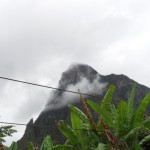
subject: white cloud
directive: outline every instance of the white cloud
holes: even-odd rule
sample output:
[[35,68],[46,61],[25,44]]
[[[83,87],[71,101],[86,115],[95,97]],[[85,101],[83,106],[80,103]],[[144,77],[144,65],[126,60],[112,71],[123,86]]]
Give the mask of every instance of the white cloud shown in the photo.
[[[74,91],[74,90],[78,92],[78,88],[81,93],[86,93],[84,94],[88,93],[90,96],[90,94],[93,95],[98,95],[96,96],[103,94],[103,93],[106,89],[106,87],[107,83],[100,83],[100,78],[98,75],[97,77],[91,84],[88,79],[83,77],[81,80],[81,81],[74,85],[69,85],[67,88],[67,90]],[[62,98],[64,102],[64,104],[73,103],[76,101],[79,101],[79,95],[74,95],[74,96],[71,94],[66,92],[66,93],[63,94],[63,98]]]
[[[100,76],[96,75],[98,76],[91,82],[85,77],[82,77],[80,81],[75,84],[72,84],[68,85],[66,90],[78,92],[79,89],[81,93],[89,94],[97,96],[103,94],[103,93],[106,89],[106,87],[107,83],[101,83],[100,80]],[[72,93],[65,92],[60,96],[56,94],[58,93],[53,93],[50,97],[48,101],[48,105],[46,106],[45,110],[57,109],[61,107],[65,106],[69,104],[72,104],[76,102],[79,102],[80,96],[76,94]]]

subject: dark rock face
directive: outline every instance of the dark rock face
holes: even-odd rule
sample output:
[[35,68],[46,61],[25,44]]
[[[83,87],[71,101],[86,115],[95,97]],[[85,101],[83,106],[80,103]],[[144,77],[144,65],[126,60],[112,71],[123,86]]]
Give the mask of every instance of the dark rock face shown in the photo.
[[[89,66],[85,65],[82,65],[78,64],[80,65],[75,65],[68,69],[66,72],[62,73],[62,76],[59,82],[58,88],[61,89],[67,89],[69,86],[84,85],[83,88],[89,87],[87,91],[91,94],[98,94],[94,92],[98,87],[96,86],[98,85],[101,87],[98,89],[102,91],[98,95],[103,98],[104,94],[106,93],[107,89],[110,84],[114,84],[116,88],[116,91],[113,98],[113,99],[116,104],[116,100],[126,100],[128,99],[130,95],[131,89],[135,81],[131,79],[124,75],[117,75],[113,74],[105,76],[100,75],[99,73]],[[40,114],[34,124],[32,119],[31,121],[30,121],[27,127],[24,135],[21,140],[18,141],[19,147],[20,150],[25,150],[28,142],[32,141],[35,145],[40,145],[44,137],[49,134],[52,138],[54,143],[61,143],[65,141],[65,139],[61,134],[58,129],[57,125],[59,120],[65,120],[65,122],[69,123],[70,121],[70,111],[67,106],[68,102],[67,100],[66,103],[64,97],[64,92],[60,91],[54,91],[52,96],[49,100],[46,106],[44,111]],[[137,86],[136,95],[135,97],[136,103],[139,103],[150,90],[150,89],[142,85],[138,84]],[[77,95],[71,97],[75,100],[73,104],[82,109],[80,104],[79,101],[79,96]],[[93,98],[84,96],[84,100],[85,99],[89,98],[96,102],[100,102],[101,99],[97,98]],[[84,84],[80,84],[83,80],[84,78]]]

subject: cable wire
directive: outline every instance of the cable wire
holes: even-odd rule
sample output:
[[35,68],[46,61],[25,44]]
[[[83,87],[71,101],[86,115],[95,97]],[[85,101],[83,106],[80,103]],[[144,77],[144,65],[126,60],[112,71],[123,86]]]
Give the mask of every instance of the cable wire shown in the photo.
[[50,86],[43,85],[35,83],[29,82],[24,81],[10,78],[0,76],[0,80],[1,79],[12,81],[21,83],[31,85],[40,87],[47,88],[55,90],[59,90],[60,91],[72,93],[80,95],[89,96],[89,97],[102,98],[100,96],[96,95],[92,95],[84,93],[72,91],[70,90],[68,90],[57,88]]
[[[33,124],[33,125],[21,123],[7,122],[0,122],[0,124],[4,124],[11,125],[20,126],[33,127],[39,127],[46,128],[50,128],[52,126],[48,126],[36,125]],[[81,130],[90,131],[94,131],[91,129],[72,129],[75,130]]]
[[[81,95],[92,97],[97,98],[101,98],[101,97],[97,95],[93,95],[85,93],[73,91],[64,89],[62,89],[50,86],[43,85],[31,82],[24,81],[16,79],[14,79],[6,77],[0,76],[0,79],[2,79],[15,82],[26,84],[34,86],[38,86],[39,87],[51,89],[60,91],[65,92],[76,94]],[[121,102],[121,100],[113,99],[113,101]],[[141,103],[135,103],[135,105],[139,105]]]

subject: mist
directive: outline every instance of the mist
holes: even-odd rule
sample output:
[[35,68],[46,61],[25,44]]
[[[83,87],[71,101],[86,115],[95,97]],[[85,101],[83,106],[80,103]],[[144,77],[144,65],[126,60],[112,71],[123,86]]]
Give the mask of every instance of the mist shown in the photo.
[[[102,83],[101,80],[101,76],[92,68],[86,65],[79,64],[75,65],[72,65],[67,71],[62,74],[62,77],[59,83],[58,88],[62,89],[63,86],[63,89],[70,91],[78,92],[78,90],[82,93],[90,95],[94,95],[99,96],[103,94],[106,89],[107,85],[107,83]],[[45,108],[45,111],[55,109],[59,109],[57,108],[63,107],[69,104],[73,104],[79,102],[80,97],[78,94],[60,91],[53,91],[51,94],[51,95]],[[84,72],[82,67],[85,67],[85,65],[87,70],[84,70]],[[73,76],[72,72],[74,72],[74,76]],[[71,78],[70,79],[70,75],[72,74]],[[81,66],[81,69],[80,67]]]

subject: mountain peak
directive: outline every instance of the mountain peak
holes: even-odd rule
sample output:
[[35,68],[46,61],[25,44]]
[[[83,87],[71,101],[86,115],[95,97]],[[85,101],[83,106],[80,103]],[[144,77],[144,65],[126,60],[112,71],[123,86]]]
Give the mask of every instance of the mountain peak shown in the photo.
[[87,65],[83,64],[74,64],[70,66],[66,71],[62,73],[62,76],[59,82],[59,88],[67,88],[67,86],[71,84],[75,85],[76,84],[82,80],[82,78],[86,78],[87,79],[91,82],[97,77],[98,74],[99,76],[98,72],[91,67]]
[[[61,78],[59,82],[58,88],[60,89],[78,92],[78,90],[79,88],[82,93],[101,94],[102,94],[103,90],[104,89],[106,84],[102,83],[103,84],[100,84],[101,80],[100,74],[91,67],[87,65],[81,64],[73,64],[75,65],[71,65],[64,73],[63,71]],[[75,102],[79,101],[79,95],[75,95],[70,93],[67,93],[61,90],[57,91],[58,90],[54,91],[52,96],[50,98],[45,108],[45,110],[56,109],[67,105],[71,103],[71,104]]]

